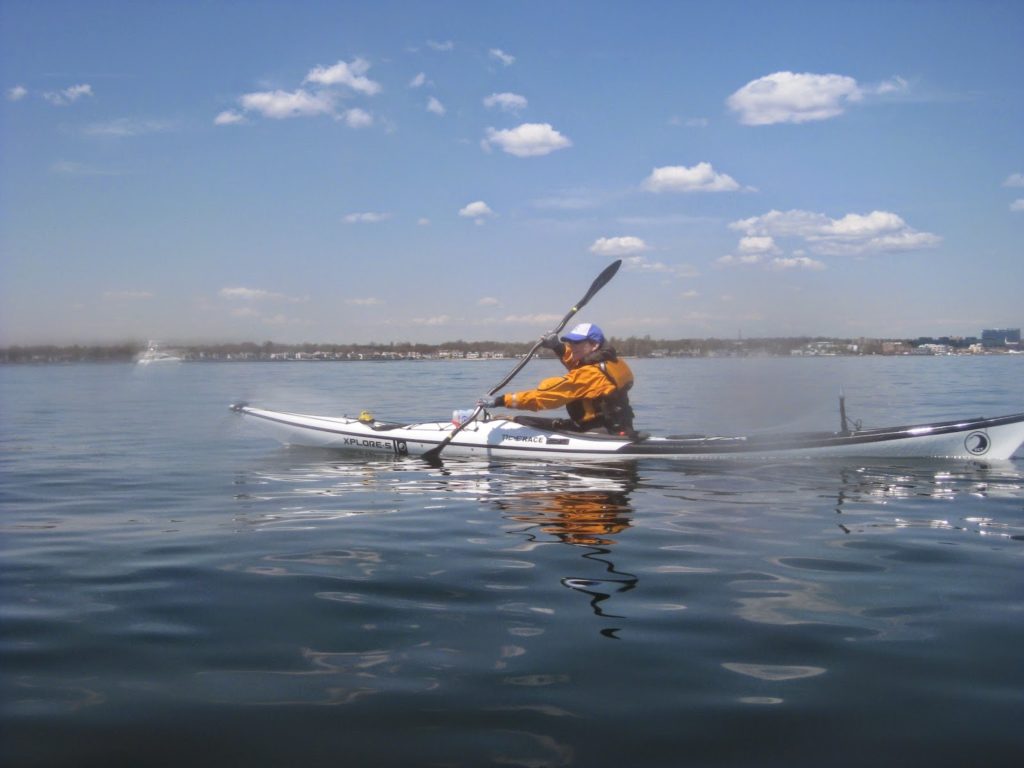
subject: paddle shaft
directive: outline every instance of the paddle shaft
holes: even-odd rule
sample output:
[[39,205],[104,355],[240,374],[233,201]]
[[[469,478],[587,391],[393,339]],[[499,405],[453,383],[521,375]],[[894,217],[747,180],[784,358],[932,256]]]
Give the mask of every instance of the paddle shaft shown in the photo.
[[[556,335],[566,326],[571,318],[588,303],[590,299],[613,278],[621,265],[621,260],[616,260],[602,271],[593,282],[584,297],[569,310],[558,325],[544,336]],[[477,405],[470,417],[459,424],[439,445],[423,454],[423,458],[429,462],[437,461],[440,454],[465,427],[477,418],[484,407]],[[529,352],[513,369],[510,373],[489,391],[487,395],[493,395],[503,388],[523,369],[536,353],[543,343],[543,337],[533,345]]]

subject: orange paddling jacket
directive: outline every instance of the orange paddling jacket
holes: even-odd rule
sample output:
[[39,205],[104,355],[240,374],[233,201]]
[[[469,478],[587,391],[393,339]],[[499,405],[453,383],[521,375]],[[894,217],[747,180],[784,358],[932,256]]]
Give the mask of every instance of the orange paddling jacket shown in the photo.
[[634,376],[627,364],[619,358],[612,347],[601,347],[574,365],[567,345],[563,349],[562,362],[568,371],[565,375],[543,379],[535,389],[504,394],[502,406],[515,409],[537,411],[566,406],[573,428],[582,432],[603,427],[613,434],[633,435],[633,412],[629,404],[628,391],[633,386]]

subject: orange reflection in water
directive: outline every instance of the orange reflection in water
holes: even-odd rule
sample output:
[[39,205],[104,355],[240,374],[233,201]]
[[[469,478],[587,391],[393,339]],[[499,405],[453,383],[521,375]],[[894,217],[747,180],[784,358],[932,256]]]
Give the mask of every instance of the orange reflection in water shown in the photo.
[[611,547],[615,542],[614,536],[631,527],[628,494],[617,492],[595,491],[536,492],[524,493],[508,501],[498,502],[498,506],[509,513],[509,519],[536,525],[541,532],[555,537],[567,544]]

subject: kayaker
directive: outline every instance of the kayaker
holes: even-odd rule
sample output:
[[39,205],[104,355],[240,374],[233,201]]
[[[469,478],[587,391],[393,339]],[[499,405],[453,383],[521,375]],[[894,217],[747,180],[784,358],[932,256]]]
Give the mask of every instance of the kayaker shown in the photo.
[[542,380],[535,389],[483,397],[476,402],[482,408],[505,408],[533,411],[546,410],[566,406],[569,419],[544,419],[518,416],[515,421],[531,425],[582,432],[595,431],[634,437],[633,416],[627,393],[635,381],[631,370],[608,343],[601,329],[593,323],[580,323],[560,337],[552,334],[543,339],[542,346],[552,350],[560,359],[568,371],[565,375]]

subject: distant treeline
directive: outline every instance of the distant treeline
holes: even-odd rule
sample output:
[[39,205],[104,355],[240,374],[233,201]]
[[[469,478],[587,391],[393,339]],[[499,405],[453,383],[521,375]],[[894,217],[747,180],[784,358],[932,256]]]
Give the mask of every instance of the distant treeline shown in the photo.
[[[169,345],[166,349],[187,360],[278,359],[283,356],[324,354],[331,359],[364,359],[444,356],[443,352],[476,353],[484,356],[498,354],[508,357],[522,356],[532,348],[534,342],[471,341],[455,340],[436,344],[422,344],[407,342],[352,344],[317,343],[285,344],[269,341],[259,344],[250,342],[194,345],[185,344]],[[611,343],[622,355],[638,357],[743,355],[787,355],[813,344],[833,344],[858,354],[877,354],[882,352],[883,341],[867,339],[854,340],[819,337],[757,338],[745,339],[653,339],[649,336],[611,338]],[[138,342],[122,344],[57,346],[51,345],[0,347],[0,363],[118,362],[133,361],[147,346]],[[909,347],[915,342],[905,341]]]
[[131,361],[144,347],[134,344],[124,343],[112,345],[64,346],[47,345],[25,346],[13,346],[0,349],[0,362],[16,363],[37,362],[116,362]]

